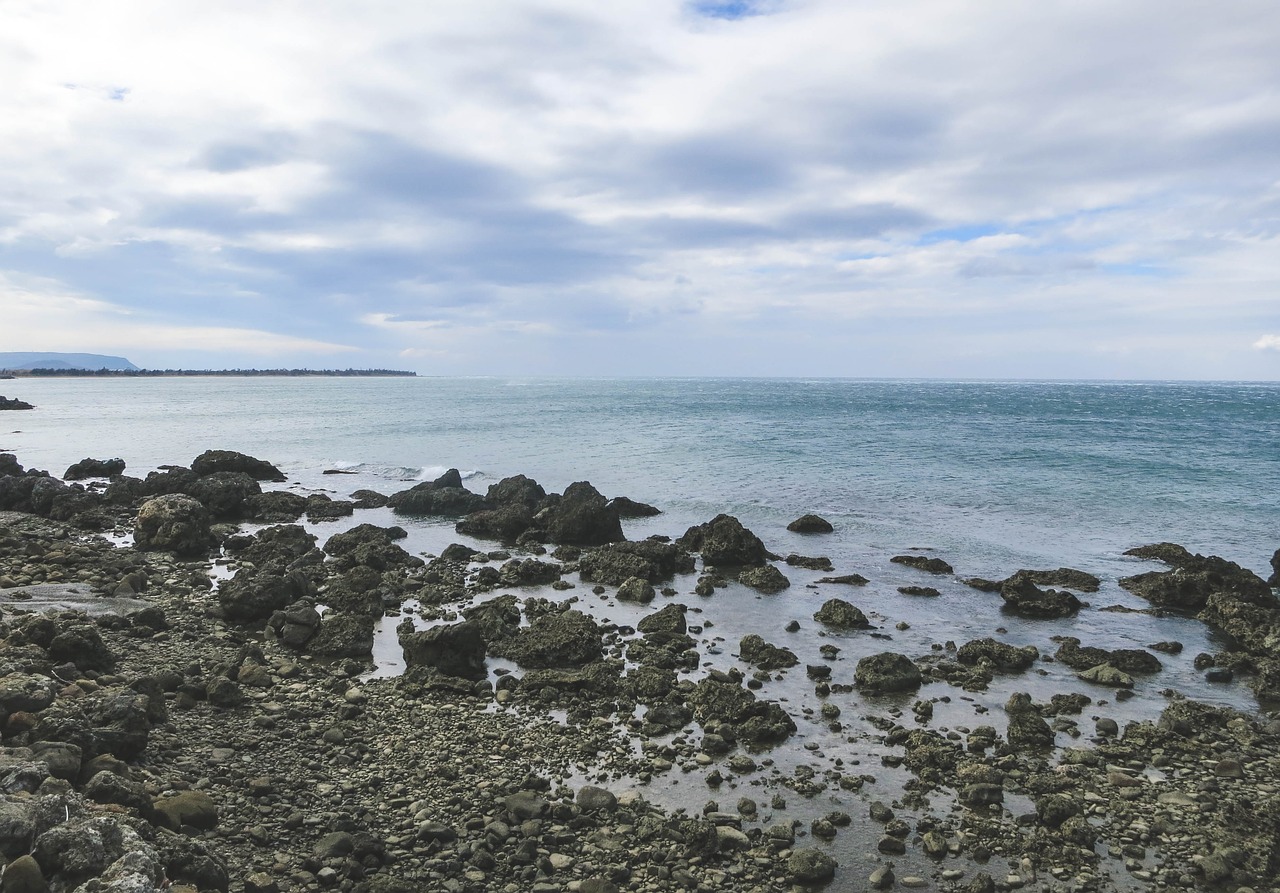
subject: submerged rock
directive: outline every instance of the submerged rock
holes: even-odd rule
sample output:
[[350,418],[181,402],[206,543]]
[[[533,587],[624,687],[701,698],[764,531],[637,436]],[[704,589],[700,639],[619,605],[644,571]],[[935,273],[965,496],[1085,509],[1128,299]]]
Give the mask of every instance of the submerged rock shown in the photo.
[[947,562],[939,558],[916,555],[899,555],[889,558],[891,562],[903,565],[938,575],[955,573],[953,567]]

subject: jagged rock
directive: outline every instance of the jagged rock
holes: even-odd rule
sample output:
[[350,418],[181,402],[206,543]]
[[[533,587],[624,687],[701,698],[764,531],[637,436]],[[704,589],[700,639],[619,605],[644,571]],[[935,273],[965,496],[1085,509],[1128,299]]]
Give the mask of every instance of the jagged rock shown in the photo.
[[1043,590],[1035,586],[1030,580],[1025,578],[1018,580],[1011,578],[1000,587],[1000,594],[1006,610],[1023,617],[1034,619],[1059,619],[1074,616],[1084,604],[1074,595],[1066,591],[1049,589]]
[[625,537],[622,531],[618,511],[589,483],[584,481],[571,484],[555,504],[543,509],[536,515],[535,520],[546,532],[548,541],[559,544],[585,546],[594,546],[623,541]]
[[578,562],[580,575],[583,581],[618,586],[631,577],[639,577],[656,584],[677,574],[693,572],[695,565],[693,557],[683,548],[675,544],[649,540],[632,542],[619,542],[582,552]]
[[140,550],[167,550],[184,557],[203,555],[213,548],[215,541],[211,532],[208,512],[199,501],[187,495],[173,494],[150,499],[140,507],[134,526],[134,546]]
[[953,567],[948,563],[940,558],[915,555],[899,555],[891,558],[890,561],[934,574],[949,574],[954,573]]
[[810,570],[830,572],[834,569],[831,560],[826,557],[815,557],[803,556],[793,553],[786,557],[785,561],[788,566],[799,567]]
[[617,596],[620,601],[636,602],[646,604],[652,601],[656,594],[653,586],[645,579],[638,577],[630,577],[618,588]]
[[88,478],[108,478],[124,474],[126,466],[125,460],[118,458],[103,460],[87,458],[71,465],[63,475],[64,480],[82,480]]
[[832,524],[825,519],[814,514],[806,514],[788,524],[787,530],[792,532],[806,534],[821,534],[832,533],[834,529]]
[[1020,672],[1029,669],[1039,657],[1039,651],[1033,646],[1017,647],[989,638],[969,641],[957,650],[957,659],[960,663],[972,666],[984,661],[1005,672]]
[[688,607],[679,603],[671,603],[659,610],[642,618],[637,624],[638,631],[648,636],[656,636],[668,635],[683,636],[687,631],[686,612]]
[[743,570],[738,576],[739,582],[765,594],[775,594],[790,587],[790,581],[775,566],[767,564],[760,567],[754,567]]
[[470,513],[456,523],[455,529],[458,533],[483,539],[491,539],[509,543],[514,542],[531,528],[533,521],[533,512],[523,505],[513,504],[490,509],[484,509]]
[[860,659],[855,670],[855,683],[860,687],[871,691],[882,692],[907,691],[918,688],[922,683],[922,676],[918,667],[904,655],[892,652],[883,652]]
[[314,522],[330,521],[350,516],[354,513],[354,503],[347,500],[335,500],[324,494],[312,494],[306,498],[306,516],[309,521]]
[[1138,673],[1147,674],[1159,672],[1162,668],[1162,664],[1153,654],[1137,649],[1120,649],[1112,651],[1093,647],[1081,647],[1079,639],[1072,637],[1055,637],[1055,641],[1060,642],[1060,646],[1055,655],[1055,659],[1074,670],[1082,671],[1106,664],[1126,673]]
[[714,673],[696,684],[687,699],[696,719],[705,726],[713,719],[720,725],[716,734],[723,736],[727,730],[739,740],[758,745],[775,744],[787,739],[796,729],[794,722],[780,706],[772,702],[757,699],[754,694],[725,674]]
[[905,586],[897,587],[898,592],[905,595],[921,597],[939,597],[941,594],[938,589],[931,587],[916,586]]
[[5,410],[15,411],[18,410],[31,410],[35,408],[34,405],[16,398],[9,398],[4,396],[0,396],[0,411]]
[[603,631],[590,617],[576,610],[538,616],[528,627],[521,628],[515,636],[501,644],[501,650],[496,642],[492,650],[494,654],[510,658],[525,668],[548,668],[580,666],[602,658],[602,641]]
[[248,496],[244,502],[244,512],[247,517],[257,521],[276,524],[293,522],[302,517],[307,508],[307,499],[299,494],[283,491],[270,491]]
[[760,538],[743,526],[737,518],[726,514],[720,514],[709,522],[689,528],[676,542],[684,548],[701,553],[704,563],[709,565],[734,567],[749,566],[762,566],[773,557],[765,548]]
[[871,626],[865,614],[855,606],[841,599],[834,598],[826,601],[813,616],[815,620],[832,627],[844,629],[867,629]]
[[1273,571],[1267,582],[1272,588],[1280,588],[1280,549],[1277,549],[1274,553],[1270,560],[1270,565]]
[[486,646],[482,632],[482,624],[470,619],[456,624],[440,626],[420,631],[414,630],[407,620],[396,629],[403,650],[407,667],[429,667],[447,675],[468,679],[483,679],[486,672]]
[[1008,718],[1006,738],[1010,747],[1016,749],[1026,748],[1035,750],[1048,748],[1053,745],[1054,735],[1053,731],[1034,706],[1028,693],[1014,692],[1007,701],[1004,708]]
[[286,478],[280,470],[270,463],[238,452],[219,450],[208,450],[193,460],[190,467],[196,475],[204,476],[222,472],[238,472],[246,474],[258,481],[284,482]]
[[219,471],[200,477],[188,485],[184,492],[198,500],[206,507],[213,518],[221,520],[233,520],[247,515],[246,504],[249,499],[262,493],[260,485],[253,477],[243,472]]
[[651,505],[633,500],[626,497],[616,497],[609,501],[609,506],[622,518],[635,518],[650,517],[662,514],[661,510]]
[[1100,580],[1095,576],[1079,570],[1068,568],[1060,568],[1053,570],[1019,570],[1003,582],[1017,584],[1026,580],[1037,586],[1057,586],[1084,592],[1097,592],[1100,586]]
[[500,568],[500,576],[502,585],[514,587],[523,587],[548,585],[560,579],[562,571],[560,565],[529,558],[527,559],[511,559]]
[[250,573],[242,569],[232,579],[223,581],[217,589],[217,599],[225,617],[233,622],[252,622],[269,618],[274,612],[299,599],[313,595],[314,591],[308,591],[307,581],[299,575],[280,576],[272,573]]
[[335,569],[344,570],[360,564],[379,572],[394,568],[422,565],[421,559],[413,557],[395,542],[408,534],[400,527],[385,528],[365,523],[329,537],[322,550],[335,559],[334,563]]
[[466,489],[463,484],[460,473],[457,469],[450,469],[434,481],[421,483],[409,489],[389,496],[387,504],[398,514],[423,515],[461,516],[481,510],[486,506],[485,498]]
[[330,611],[323,615],[318,629],[308,643],[308,652],[324,657],[368,659],[371,655],[374,642],[374,618],[359,614],[346,614]]
[[309,554],[315,547],[316,537],[300,525],[282,524],[260,529],[252,536],[236,536],[228,538],[225,544],[227,551],[242,560],[252,563],[261,571],[271,570],[282,575],[291,564]]
[[788,649],[767,643],[763,638],[755,634],[749,634],[740,640],[739,655],[742,660],[753,665],[762,670],[771,671],[796,666],[799,662],[797,656]]
[[388,503],[389,497],[376,491],[368,489],[359,489],[350,494],[350,498],[353,502],[355,508],[362,509],[378,508],[385,507]]
[[1274,601],[1269,585],[1259,576],[1235,563],[1216,556],[1205,556],[1190,553],[1182,547],[1169,542],[1128,550],[1125,555],[1161,560],[1174,566],[1174,570],[1166,572],[1150,572],[1120,579],[1120,586],[1159,607],[1190,611],[1198,611],[1205,608],[1211,596],[1224,593],[1245,602],[1255,604],[1268,604]]

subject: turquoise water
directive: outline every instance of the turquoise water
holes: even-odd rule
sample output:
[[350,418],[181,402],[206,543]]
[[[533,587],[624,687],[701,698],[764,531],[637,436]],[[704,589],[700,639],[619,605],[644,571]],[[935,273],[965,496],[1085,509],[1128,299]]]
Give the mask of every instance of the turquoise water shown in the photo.
[[575,480],[589,479],[608,495],[626,495],[666,508],[669,522],[699,522],[725,510],[751,525],[774,530],[804,511],[821,513],[837,524],[837,545],[853,554],[917,546],[937,548],[960,569],[989,576],[1030,564],[1075,564],[1106,572],[1124,549],[1146,541],[1171,540],[1263,570],[1280,537],[1280,384],[1066,383],[797,380],[213,379],[23,380],[7,389],[39,406],[37,412],[7,414],[0,423],[0,447],[15,450],[23,462],[58,472],[84,455],[124,457],[133,473],[189,460],[208,447],[238,449],[273,460],[305,485],[334,485],[318,476],[326,466],[356,468],[374,489],[398,490],[398,481],[455,466],[469,473],[475,490],[508,474],[525,473],[556,490]]

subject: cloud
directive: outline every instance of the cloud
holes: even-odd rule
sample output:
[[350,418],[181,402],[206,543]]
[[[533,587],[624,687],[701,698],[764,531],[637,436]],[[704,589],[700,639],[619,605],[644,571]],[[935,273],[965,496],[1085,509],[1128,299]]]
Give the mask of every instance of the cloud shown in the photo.
[[1280,335],[1265,335],[1254,342],[1253,347],[1258,350],[1270,350],[1280,352]]

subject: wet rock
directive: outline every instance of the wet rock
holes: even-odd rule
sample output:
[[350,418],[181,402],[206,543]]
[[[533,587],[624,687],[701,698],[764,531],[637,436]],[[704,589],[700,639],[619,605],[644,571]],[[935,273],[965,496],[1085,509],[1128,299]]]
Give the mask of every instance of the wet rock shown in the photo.
[[64,480],[70,481],[91,478],[108,478],[124,474],[126,466],[125,460],[118,458],[106,460],[87,458],[71,465],[63,475]]
[[171,830],[179,831],[184,825],[201,830],[211,830],[217,826],[219,818],[219,810],[211,797],[202,791],[194,790],[187,790],[156,798],[153,802],[153,809],[160,823]]
[[647,636],[683,636],[687,631],[686,611],[688,607],[679,603],[673,603],[665,606],[660,610],[641,619],[637,624],[637,629]]
[[903,586],[896,588],[898,592],[904,595],[926,597],[939,597],[941,594],[939,590],[933,587],[911,586]]
[[435,480],[419,484],[407,490],[394,494],[388,498],[387,504],[396,514],[419,515],[462,516],[487,508],[485,498],[464,488],[460,472],[456,469],[450,469]]
[[235,622],[253,622],[268,619],[277,611],[308,594],[301,581],[268,573],[252,574],[242,570],[231,579],[222,582],[217,589],[217,599],[225,617]]
[[1004,609],[1019,616],[1034,619],[1058,619],[1074,616],[1084,604],[1074,595],[1066,591],[1050,589],[1040,589],[1029,579],[1024,578],[1017,580],[1011,578],[1000,587],[1000,595],[1004,603]]
[[790,586],[790,582],[774,565],[765,565],[744,570],[738,576],[739,582],[765,594],[775,594],[782,591]]
[[678,545],[651,540],[633,542],[618,542],[583,552],[579,559],[579,570],[583,581],[618,586],[631,577],[638,577],[655,584],[668,579],[678,573],[688,573],[694,570],[695,564],[691,555]]
[[538,512],[534,520],[545,529],[548,541],[559,544],[586,546],[596,546],[625,540],[618,512],[588,481],[572,483],[555,504]]
[[764,670],[771,671],[796,666],[799,662],[797,656],[788,649],[770,644],[757,634],[751,634],[740,640],[739,655],[742,660]]
[[719,729],[714,733],[723,736],[727,731],[741,741],[759,745],[780,743],[797,730],[794,722],[778,704],[756,698],[754,694],[724,674],[714,673],[695,685],[687,698],[695,716],[705,727],[710,720],[716,721]]
[[4,893],[48,893],[48,885],[40,866],[33,856],[24,853],[5,866],[0,890]]
[[191,462],[191,470],[201,477],[221,472],[237,472],[246,474],[258,481],[284,482],[286,478],[280,470],[270,463],[238,452],[219,450],[208,450]]
[[860,659],[855,670],[855,682],[859,687],[876,692],[908,691],[918,688],[922,683],[922,676],[918,667],[904,655],[892,652],[883,652]]
[[580,666],[602,658],[602,630],[590,617],[576,610],[539,616],[508,641],[494,644],[492,653],[512,659],[526,668],[548,668]]
[[323,657],[368,659],[371,655],[374,642],[374,620],[369,616],[345,614],[331,611],[324,615],[318,628],[308,642],[307,649],[312,654]]
[[705,564],[715,566],[741,567],[750,566],[763,566],[772,557],[758,536],[743,526],[737,518],[726,514],[720,514],[707,523],[689,528],[676,542],[684,548],[701,553]]
[[837,865],[836,860],[820,850],[812,848],[796,848],[788,858],[786,865],[789,877],[794,882],[802,884],[816,884],[829,880],[834,876]]
[[252,536],[235,536],[228,538],[225,544],[226,550],[240,559],[254,564],[260,571],[269,570],[278,575],[283,575],[292,563],[309,554],[315,546],[316,537],[297,524],[281,524],[263,528]]
[[793,553],[787,556],[785,561],[788,566],[804,568],[810,570],[830,572],[834,569],[831,560],[826,557],[815,557],[803,556]]
[[486,645],[482,633],[482,624],[472,619],[461,623],[434,627],[426,630],[414,630],[411,622],[402,623],[397,630],[407,667],[429,667],[447,675],[468,679],[483,679],[486,673]]
[[832,524],[824,518],[814,514],[805,514],[788,524],[787,530],[792,532],[806,534],[819,534],[832,533],[834,529]]
[[1000,584],[1012,583],[1016,586],[1026,582],[1042,587],[1062,587],[1083,592],[1098,592],[1101,582],[1097,577],[1086,572],[1070,568],[1060,568],[1053,570],[1019,570]]
[[185,492],[202,503],[208,510],[212,518],[219,520],[235,520],[247,515],[247,500],[262,494],[261,487],[254,478],[243,472],[221,471],[200,477],[186,488]]
[[1078,677],[1083,680],[1092,683],[1115,688],[1131,689],[1134,684],[1133,678],[1126,673],[1109,664],[1101,664],[1079,673]]
[[1160,661],[1148,652],[1136,649],[1120,649],[1112,651],[1091,647],[1081,647],[1079,639],[1072,637],[1054,637],[1061,644],[1054,656],[1057,661],[1077,671],[1087,670],[1103,664],[1107,664],[1126,673],[1154,673],[1163,669]]
[[835,598],[826,601],[813,616],[815,620],[829,626],[840,629],[867,629],[871,626],[865,614],[855,606],[841,599]]
[[618,600],[646,604],[653,601],[655,594],[654,587],[645,579],[638,577],[630,577],[618,589],[617,594]]
[[306,498],[298,494],[285,491],[271,491],[251,495],[245,498],[243,508],[244,513],[248,518],[266,523],[278,524],[296,521],[305,513],[307,506]]
[[1160,560],[1174,566],[1174,570],[1166,572],[1151,572],[1119,579],[1122,587],[1157,606],[1196,612],[1204,608],[1212,594],[1223,593],[1243,601],[1256,604],[1268,603],[1272,598],[1269,585],[1255,574],[1235,563],[1218,557],[1192,554],[1176,544],[1163,543],[1126,551],[1126,555]]
[[1277,549],[1274,553],[1270,560],[1270,565],[1272,569],[1272,575],[1267,579],[1268,584],[1274,588],[1280,588],[1280,549]]
[[356,509],[368,509],[385,507],[388,503],[389,497],[376,491],[368,489],[360,489],[350,493],[350,497]]
[[4,396],[0,396],[0,411],[31,410],[35,408],[34,405],[16,398],[9,398]]
[[830,584],[860,586],[868,584],[869,580],[861,575],[856,573],[845,575],[820,578],[816,583],[823,584]]
[[208,512],[200,502],[189,496],[175,494],[153,498],[144,503],[139,510],[134,527],[134,545],[138,550],[168,550],[180,556],[200,556],[208,553],[216,543],[211,532]]
[[561,578],[561,569],[559,565],[530,558],[524,559],[511,559],[500,568],[500,576],[503,586],[524,587],[548,585]]
[[578,806],[586,813],[611,812],[617,808],[618,804],[617,796],[605,789],[590,785],[586,785],[579,789],[575,799]]
[[970,666],[985,662],[1004,672],[1021,672],[1030,668],[1039,657],[1039,651],[1033,646],[1015,647],[989,637],[968,642],[958,648],[956,656],[960,663]]
[[1026,749],[1037,750],[1053,747],[1054,733],[1035,707],[1029,694],[1015,691],[1007,701],[1004,708],[1008,718],[1006,738],[1010,747],[1016,750]]
[[661,510],[651,505],[633,500],[626,497],[616,497],[609,501],[609,507],[615,511],[622,518],[639,518],[655,516],[661,514]]
[[954,568],[947,562],[939,558],[916,555],[899,555],[890,558],[890,562],[903,565],[934,574],[954,574]]
[[306,498],[306,515],[309,522],[317,522],[330,521],[350,516],[354,513],[354,503],[346,500],[335,500],[324,494],[312,494]]

